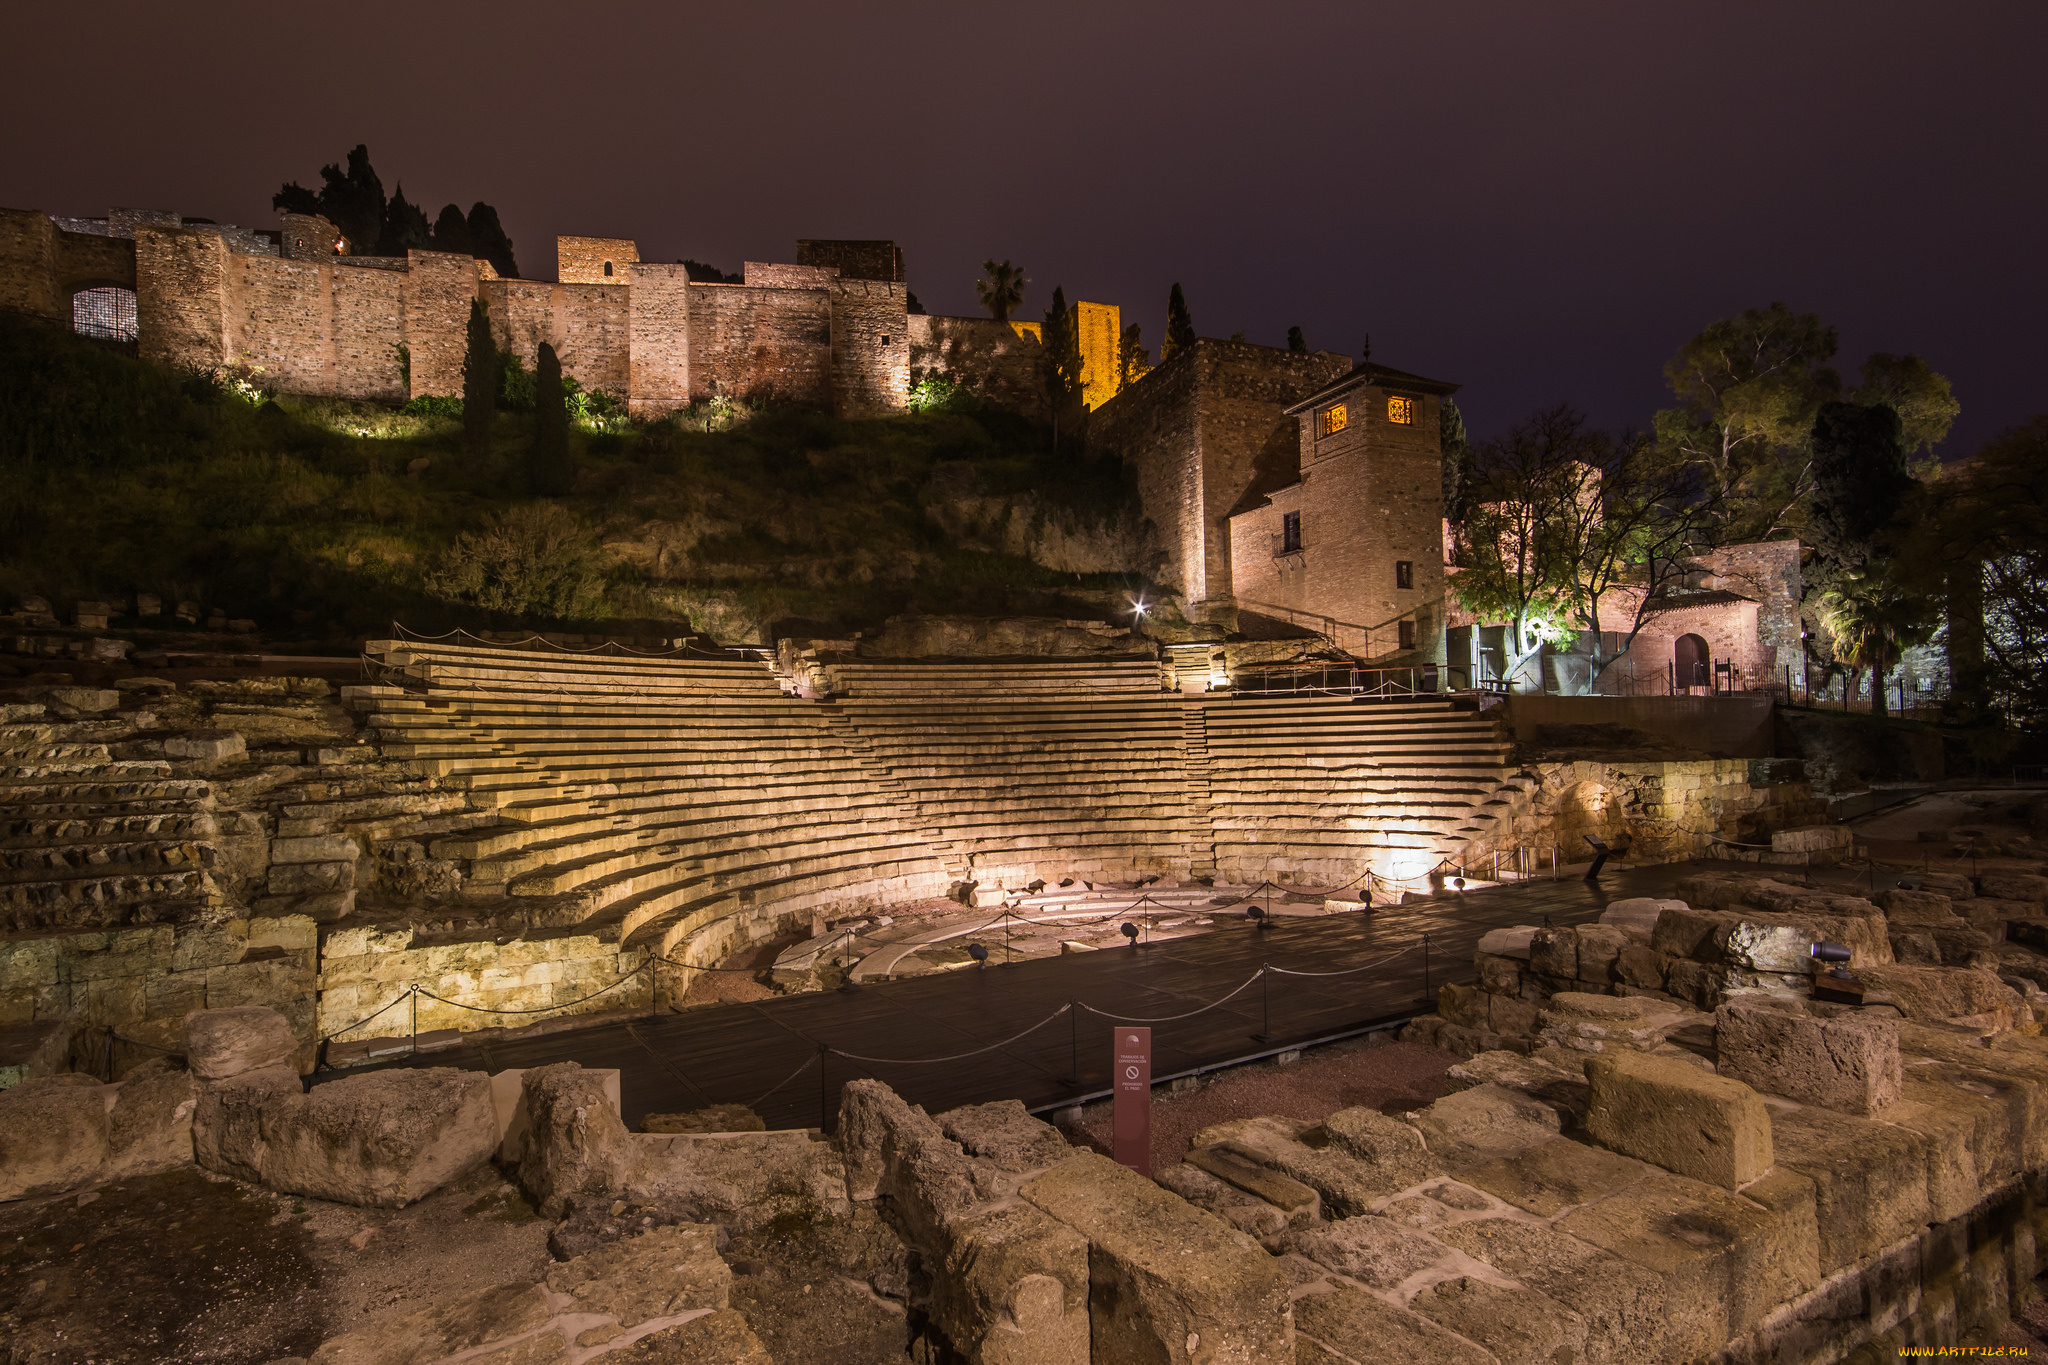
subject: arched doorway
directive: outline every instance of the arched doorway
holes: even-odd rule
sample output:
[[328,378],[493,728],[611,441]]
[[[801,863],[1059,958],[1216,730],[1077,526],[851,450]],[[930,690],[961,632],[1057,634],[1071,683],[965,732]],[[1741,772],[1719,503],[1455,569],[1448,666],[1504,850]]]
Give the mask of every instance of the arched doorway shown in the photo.
[[1674,683],[1679,688],[1708,685],[1711,681],[1711,658],[1708,644],[1700,635],[1688,633],[1677,638],[1674,647]]
[[117,284],[96,284],[77,289],[71,296],[72,327],[78,334],[102,340],[126,343],[136,342],[138,335],[136,295],[133,289]]

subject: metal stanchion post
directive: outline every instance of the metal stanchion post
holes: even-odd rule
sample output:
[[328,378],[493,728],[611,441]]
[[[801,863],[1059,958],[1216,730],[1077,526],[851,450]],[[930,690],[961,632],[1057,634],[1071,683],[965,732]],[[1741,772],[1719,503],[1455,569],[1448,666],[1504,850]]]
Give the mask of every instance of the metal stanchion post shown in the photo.
[[819,1088],[820,1106],[819,1127],[821,1132],[829,1131],[829,1090],[827,1074],[829,1055],[829,1046],[821,1041],[818,1045],[818,1061],[820,1076]]
[[415,982],[408,991],[411,1022],[411,1052],[416,1056],[418,1031],[417,1022],[417,1007],[418,987]]
[[1425,988],[1423,1002],[1426,1006],[1431,998],[1431,972],[1429,935],[1426,931],[1422,936],[1423,960],[1425,979]]

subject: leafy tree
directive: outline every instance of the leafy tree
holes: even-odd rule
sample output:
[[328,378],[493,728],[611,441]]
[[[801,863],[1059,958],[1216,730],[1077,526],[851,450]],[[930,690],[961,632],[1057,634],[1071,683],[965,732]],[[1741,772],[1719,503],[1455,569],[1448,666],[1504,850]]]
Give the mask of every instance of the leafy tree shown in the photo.
[[1442,498],[1443,516],[1455,523],[1462,520],[1470,459],[1467,432],[1461,411],[1452,397],[1446,395],[1441,401],[1439,409],[1440,445],[1442,456]]
[[1806,534],[1824,575],[1863,569],[1884,552],[1883,537],[1908,501],[1916,486],[1908,471],[1901,415],[1889,405],[1835,401],[1821,405],[1811,434],[1812,494]]
[[999,263],[991,259],[983,262],[983,278],[976,282],[977,297],[995,321],[1004,322],[1021,302],[1028,281],[1022,268],[1015,266],[1007,259]]
[[466,223],[475,257],[489,261],[499,276],[510,279],[519,278],[512,242],[504,231],[496,209],[487,203],[479,202],[471,206]]
[[273,207],[279,211],[323,215],[333,222],[350,244],[351,251],[364,255],[376,250],[382,236],[386,214],[386,201],[380,180],[371,165],[366,145],[360,144],[346,155],[346,168],[333,164],[321,167],[322,187],[316,192],[304,188],[295,181],[284,184],[273,197]]
[[1168,306],[1166,335],[1161,348],[1162,364],[1177,353],[1194,345],[1196,334],[1181,284],[1176,281],[1171,288]]
[[1122,331],[1119,341],[1118,357],[1120,386],[1128,386],[1150,368],[1148,351],[1144,343],[1140,324],[1133,323]]
[[1814,314],[1797,314],[1780,302],[1714,323],[1686,343],[1666,366],[1666,376],[1679,406],[1658,412],[1653,426],[1661,446],[1693,467],[1721,507],[1726,541],[1769,539],[1798,531],[1811,487],[1809,464],[1810,437],[1819,407],[1840,394],[1841,379],[1829,365],[1837,350],[1837,333]]
[[536,395],[534,439],[529,454],[529,482],[534,492],[544,496],[558,497],[566,495],[571,489],[573,478],[568,431],[568,415],[561,367],[556,350],[544,341],[538,348],[535,375]]
[[1821,596],[1821,620],[1832,640],[1836,658],[1851,669],[1847,684],[1850,694],[1856,689],[1858,674],[1867,667],[1871,672],[1872,715],[1886,715],[1885,678],[1907,648],[1929,639],[1933,633],[1931,605],[1920,598],[1890,566],[1848,569],[1836,587]]
[[386,206],[383,224],[375,253],[381,256],[404,256],[411,249],[427,249],[433,245],[433,233],[422,208],[405,199],[401,182]]
[[725,272],[716,266],[694,260],[686,259],[679,262],[685,266],[687,276],[691,282],[718,283],[744,283],[743,274]]
[[461,210],[456,204],[451,203],[444,206],[435,220],[433,231],[433,245],[436,250],[470,255],[474,254],[467,222]]
[[1851,396],[1858,403],[1887,405],[1900,417],[1905,452],[1910,455],[1929,451],[1946,437],[1960,409],[1948,379],[1933,370],[1923,358],[1912,354],[1897,356],[1881,352],[1870,355],[1861,366],[1861,383]]
[[487,520],[481,529],[457,536],[425,579],[425,586],[438,597],[494,611],[566,620],[587,619],[605,614],[605,573],[583,524],[560,503],[548,502],[512,508]]
[[500,361],[491,332],[485,305],[481,299],[473,299],[468,321],[463,376],[464,421],[468,444],[477,453],[487,452],[494,419],[497,395],[502,379]]
[[1056,432],[1062,419],[1072,422],[1078,419],[1082,410],[1083,370],[1077,312],[1066,304],[1062,287],[1055,287],[1050,308],[1044,314],[1042,330],[1044,377],[1049,405],[1054,415]]
[[1308,353],[1308,348],[1302,328],[1298,326],[1292,326],[1288,329],[1287,338],[1287,349],[1294,353]]

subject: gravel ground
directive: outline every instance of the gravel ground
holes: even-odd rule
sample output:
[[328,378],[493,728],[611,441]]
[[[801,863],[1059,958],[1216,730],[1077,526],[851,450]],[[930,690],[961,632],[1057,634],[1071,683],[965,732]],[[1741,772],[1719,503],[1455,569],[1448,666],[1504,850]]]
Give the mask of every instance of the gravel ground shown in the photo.
[[[1182,1161],[1195,1134],[1202,1128],[1232,1119],[1278,1115],[1319,1122],[1338,1109],[1363,1105],[1392,1114],[1412,1110],[1465,1086],[1444,1073],[1461,1059],[1446,1050],[1406,1043],[1372,1043],[1356,1038],[1306,1052],[1300,1061],[1284,1066],[1268,1062],[1234,1068],[1201,1079],[1195,1088],[1174,1092],[1155,1089],[1152,1118],[1154,1171]],[[1063,1129],[1070,1142],[1108,1153],[1111,1134],[1111,1108],[1105,1100],[1083,1108],[1080,1123]]]

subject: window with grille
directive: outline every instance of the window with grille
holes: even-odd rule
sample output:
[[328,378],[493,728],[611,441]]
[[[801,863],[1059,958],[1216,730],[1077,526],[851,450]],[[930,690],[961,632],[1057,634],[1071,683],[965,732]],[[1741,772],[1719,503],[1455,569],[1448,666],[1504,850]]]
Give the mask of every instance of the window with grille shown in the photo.
[[1344,429],[1348,421],[1348,405],[1336,404],[1322,411],[1319,420],[1320,434],[1324,436],[1332,435]]
[[75,333],[97,339],[130,342],[138,338],[136,296],[133,290],[117,286],[103,286],[79,290],[72,296],[72,320]]
[[1403,619],[1397,623],[1398,645],[1400,649],[1407,650],[1415,647],[1416,637],[1415,622],[1411,619]]
[[1282,522],[1281,553],[1294,553],[1302,550],[1301,527],[1301,513],[1297,511],[1284,513]]
[[1390,423],[1407,425],[1415,422],[1415,400],[1409,397],[1390,396],[1388,400],[1387,416]]
[[1396,561],[1395,566],[1396,585],[1398,589],[1411,589],[1413,585],[1413,565],[1411,561]]

